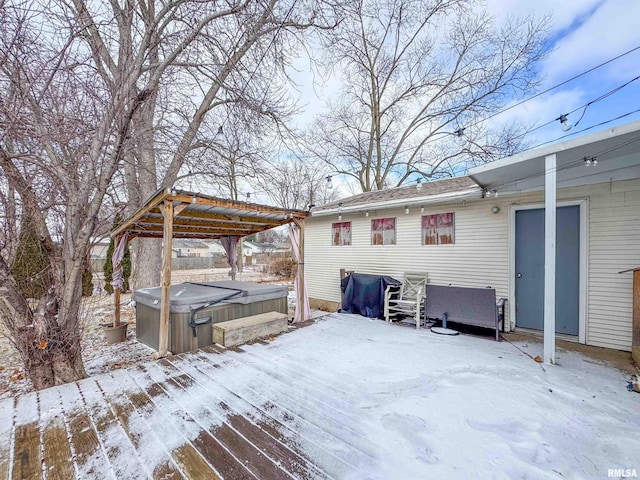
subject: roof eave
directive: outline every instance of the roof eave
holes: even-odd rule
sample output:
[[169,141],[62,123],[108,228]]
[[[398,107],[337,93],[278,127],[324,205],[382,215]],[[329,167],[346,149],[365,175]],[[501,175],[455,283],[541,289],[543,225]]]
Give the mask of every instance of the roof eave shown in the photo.
[[350,206],[336,207],[324,210],[312,211],[310,216],[315,217],[331,215],[338,213],[343,213],[381,209],[388,209],[403,206],[408,206],[423,205],[441,203],[471,198],[482,198],[482,189],[477,186],[471,186],[463,190],[419,197],[415,197],[403,199],[398,199],[380,202],[365,203]]

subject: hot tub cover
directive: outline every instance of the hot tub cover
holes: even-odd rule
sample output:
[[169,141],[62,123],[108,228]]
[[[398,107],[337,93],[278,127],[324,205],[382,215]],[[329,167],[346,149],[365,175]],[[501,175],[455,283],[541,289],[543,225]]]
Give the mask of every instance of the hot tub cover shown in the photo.
[[[170,312],[177,313],[185,313],[208,304],[223,304],[238,303],[245,304],[285,297],[289,294],[287,285],[269,284],[263,284],[239,281],[219,281],[203,283],[184,283],[170,286]],[[161,286],[137,290],[133,294],[134,301],[153,308],[160,309],[161,291]]]

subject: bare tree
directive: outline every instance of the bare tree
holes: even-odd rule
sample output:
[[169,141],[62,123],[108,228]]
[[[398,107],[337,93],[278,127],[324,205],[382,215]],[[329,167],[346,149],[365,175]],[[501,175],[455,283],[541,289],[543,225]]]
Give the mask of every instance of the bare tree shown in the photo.
[[[125,167],[125,178],[130,212],[135,211],[158,187],[169,187],[190,170],[188,163],[202,157],[203,139],[199,133],[216,112],[222,121],[214,130],[225,124],[228,117],[237,117],[245,110],[279,123],[291,109],[279,80],[286,80],[284,70],[297,33],[312,27],[327,28],[332,27],[333,7],[322,0],[304,3],[291,0],[232,0],[223,4],[198,0],[184,0],[161,3],[156,7],[157,2],[110,2],[108,7],[98,4],[89,6],[81,0],[73,0],[74,16],[82,22],[86,39],[97,65],[122,65],[123,56],[131,59],[123,72],[107,68],[97,69],[107,83],[124,74],[136,76],[138,88],[149,91],[149,98],[134,115]],[[144,240],[134,245],[134,287],[156,285],[159,279],[160,259],[158,242]],[[117,21],[117,29],[103,27],[102,19],[106,14]],[[233,149],[232,145],[226,145],[228,154]]]
[[75,32],[64,28],[41,36],[42,20],[52,12],[31,10],[32,6],[17,4],[3,7],[4,26],[11,32],[0,40],[0,72],[4,89],[0,151],[0,166],[11,188],[20,196],[21,230],[28,226],[33,230],[48,260],[51,283],[33,309],[12,274],[8,256],[0,256],[0,315],[23,359],[27,373],[37,389],[82,378],[85,374],[81,356],[79,314],[82,290],[81,281],[92,235],[99,223],[103,197],[112,177],[122,158],[124,142],[128,134],[131,119],[146,97],[146,92],[137,92],[132,82],[124,80],[113,88],[113,95],[109,95],[105,85],[90,80],[92,69],[87,66],[84,52],[74,49]]
[[[0,54],[0,166],[5,182],[0,184],[5,212],[15,207],[20,211],[5,214],[12,219],[13,234],[29,225],[46,255],[51,283],[41,298],[29,302],[11,272],[11,252],[3,250],[0,255],[0,316],[24,360],[26,371],[37,389],[82,378],[86,375],[81,356],[79,318],[82,274],[91,243],[91,236],[102,228],[106,194],[117,197],[113,181],[120,168],[124,170],[122,186],[127,186],[133,209],[158,185],[172,185],[189,155],[205,118],[213,108],[240,101],[246,93],[231,82],[238,70],[251,71],[243,62],[249,52],[262,48],[265,53],[280,28],[298,30],[314,25],[311,10],[294,11],[295,2],[241,0],[222,3],[197,0],[96,2],[62,1],[44,2],[0,2],[1,27]],[[170,88],[171,81],[191,69],[211,67],[218,69],[207,89],[193,95],[199,101],[182,128],[179,143],[159,176],[155,149],[157,103]],[[227,50],[205,53],[203,41],[227,43]],[[268,116],[275,110],[265,108],[266,103],[244,102]],[[201,60],[209,54],[210,64]]]
[[276,152],[272,154],[275,159],[270,162],[271,167],[258,177],[258,182],[263,192],[277,205],[283,208],[308,210],[312,205],[318,205],[332,201],[337,197],[336,191],[328,188],[325,169],[302,157],[286,152]]
[[[485,161],[518,146],[512,131],[493,132],[479,121],[518,95],[535,87],[536,67],[544,54],[545,20],[536,22],[532,19],[512,20],[499,27],[472,2],[464,0],[358,0],[349,4],[344,21],[326,39],[326,63],[330,65],[329,73],[341,75],[342,89],[336,101],[329,105],[329,112],[320,116],[311,131],[323,134],[307,140],[311,150],[335,171],[355,178],[363,191],[381,189],[388,185],[399,185],[411,178],[458,174],[465,169],[459,165],[464,161]],[[464,146],[454,140],[464,140]]]

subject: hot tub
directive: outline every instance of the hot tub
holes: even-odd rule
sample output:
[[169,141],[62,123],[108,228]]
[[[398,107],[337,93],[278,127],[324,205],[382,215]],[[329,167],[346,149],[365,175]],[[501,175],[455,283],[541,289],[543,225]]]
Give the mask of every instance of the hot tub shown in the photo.
[[[288,291],[287,285],[265,284],[237,281],[219,281],[204,283],[184,283],[170,286],[169,351],[175,354],[191,351],[212,344],[212,324],[273,311],[288,313],[287,295]],[[133,298],[136,303],[136,332],[137,340],[157,350],[159,345],[161,286],[134,291]]]

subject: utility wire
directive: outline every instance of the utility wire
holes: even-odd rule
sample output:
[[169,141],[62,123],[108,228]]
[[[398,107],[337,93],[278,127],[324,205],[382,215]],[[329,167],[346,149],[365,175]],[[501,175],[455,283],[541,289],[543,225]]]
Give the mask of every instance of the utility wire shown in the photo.
[[491,115],[470,125],[471,127],[488,120],[505,112],[552,91],[602,67],[640,49],[640,45],[639,45],[631,49],[591,68],[564,81],[540,92],[534,95],[498,111]]

